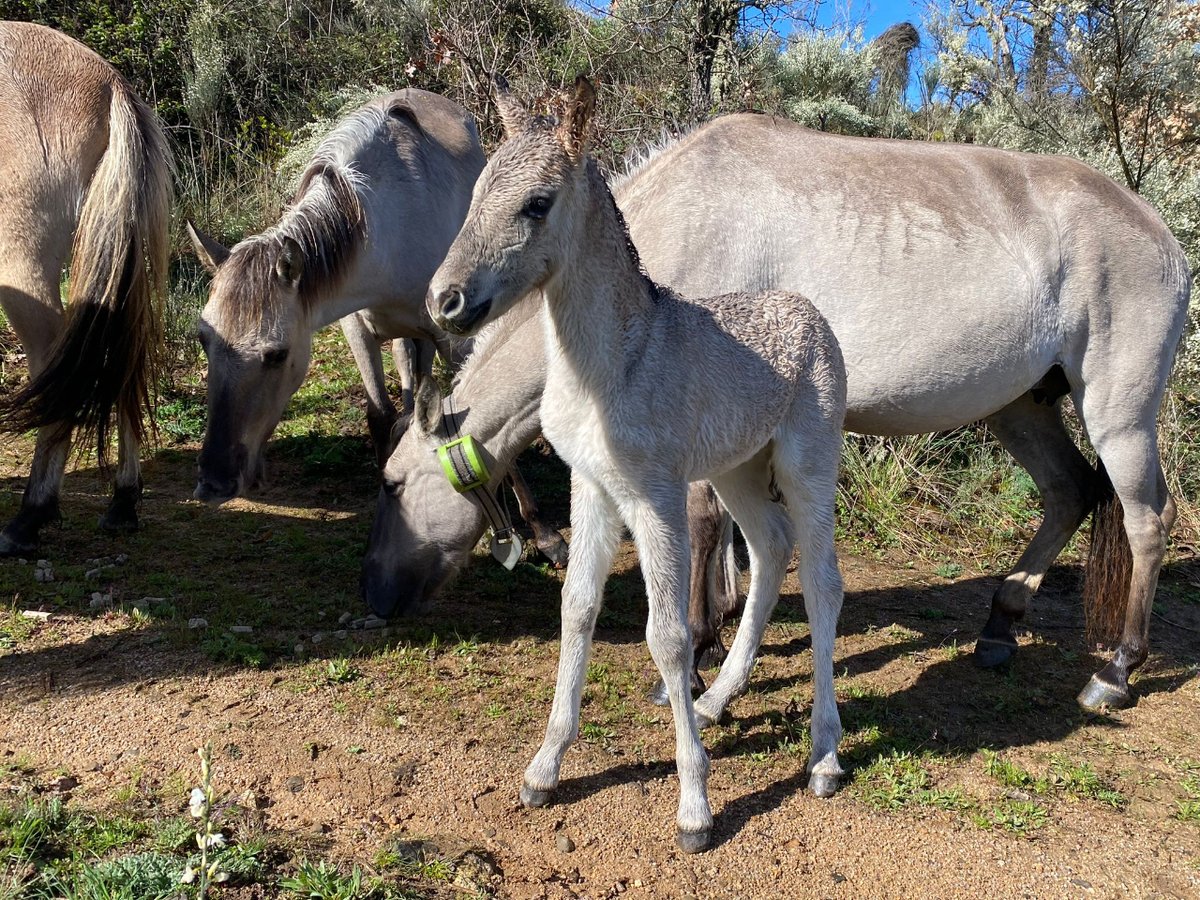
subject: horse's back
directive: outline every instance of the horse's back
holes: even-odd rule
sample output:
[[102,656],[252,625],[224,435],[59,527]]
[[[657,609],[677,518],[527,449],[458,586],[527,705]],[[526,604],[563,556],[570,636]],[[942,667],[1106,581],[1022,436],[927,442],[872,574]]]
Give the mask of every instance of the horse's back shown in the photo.
[[[1172,332],[1187,296],[1179,275],[1187,266],[1165,226],[1143,201],[1079,162],[979,147],[844,137],[811,131],[788,121],[752,114],[717,119],[668,147],[617,187],[633,240],[650,274],[688,296],[737,290],[783,289],[808,295],[829,320],[842,346],[850,376],[850,428],[885,433],[919,432],[951,427],[988,415],[1026,391],[1066,356],[1081,356],[1096,325],[1096,304],[1129,316],[1145,313],[1147,292],[1171,282],[1150,305],[1164,335]],[[1118,293],[1099,279],[1116,266],[1129,289]],[[687,242],[668,235],[689,234]]]

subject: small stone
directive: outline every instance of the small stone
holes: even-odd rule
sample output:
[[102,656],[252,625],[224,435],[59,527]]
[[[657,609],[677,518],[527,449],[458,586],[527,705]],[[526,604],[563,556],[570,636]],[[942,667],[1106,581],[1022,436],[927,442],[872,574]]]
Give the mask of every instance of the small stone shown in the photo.
[[491,838],[496,837],[497,831],[493,826],[488,826],[483,829],[483,833],[486,838]]
[[22,613],[22,617],[28,619],[45,622],[51,617],[51,613],[47,611],[33,610],[24,610]]
[[311,637],[312,644],[317,645],[321,644],[327,639],[328,635],[326,632],[317,631]]
[[167,602],[166,598],[160,597],[144,597],[141,601],[151,606],[156,606],[164,604]]
[[298,656],[303,656],[307,651],[307,645],[301,642],[294,645],[294,655]]
[[99,567],[86,571],[84,576],[86,580],[91,580],[99,577],[102,571]]
[[319,610],[317,613],[317,617],[320,618],[324,618],[326,614],[324,610]]
[[365,619],[362,627],[367,630],[371,630],[384,628],[386,625],[386,620],[373,615],[370,615]]
[[127,562],[129,558],[127,554],[122,553],[116,556],[114,561],[116,565],[123,565]]
[[48,568],[37,568],[34,573],[35,581],[39,583],[46,583],[54,581],[53,571]]
[[338,625],[344,625],[352,621],[354,616],[348,611],[342,613],[338,620]]
[[342,630],[338,630],[332,633],[332,638],[339,641],[344,640],[348,638],[348,631],[343,629]]
[[105,608],[111,605],[112,599],[110,594],[99,592],[93,592],[90,597],[89,608],[95,610]]
[[644,886],[642,880],[640,879],[636,879],[632,882],[632,886],[636,888],[641,888]]
[[564,854],[574,852],[575,848],[575,842],[564,832],[560,832],[556,835],[555,842],[558,851]]
[[19,566],[24,566],[28,565],[29,561],[24,558],[18,558],[17,562]]
[[230,632],[237,634],[249,634],[253,632],[253,627],[248,625],[234,625],[229,628]]
[[50,561],[46,559],[39,559],[36,563],[36,568],[41,569],[50,569],[51,565]]
[[198,629],[207,628],[209,624],[205,618],[201,617],[193,617],[188,620],[188,627],[193,630]]
[[351,623],[351,628],[354,629],[359,630],[363,629],[365,624],[366,620],[365,618],[356,618]]
[[614,890],[618,893],[624,893],[627,889],[627,883],[623,880],[618,880],[614,886]]
[[[144,600],[135,600],[130,603],[131,608],[144,612],[148,611],[150,605]],[[111,594],[110,596],[110,602],[111,600]]]
[[291,792],[298,793],[302,791],[304,787],[304,780],[298,776],[293,776],[286,779],[285,784],[286,788]]

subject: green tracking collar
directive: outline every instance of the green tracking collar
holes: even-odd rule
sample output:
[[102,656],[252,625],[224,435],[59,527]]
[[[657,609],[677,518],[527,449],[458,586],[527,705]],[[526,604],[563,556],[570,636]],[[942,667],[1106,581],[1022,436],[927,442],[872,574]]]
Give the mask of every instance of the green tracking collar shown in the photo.
[[487,484],[490,478],[479,447],[474,438],[470,434],[437,447],[437,456],[447,478],[456,491],[461,493],[473,490]]

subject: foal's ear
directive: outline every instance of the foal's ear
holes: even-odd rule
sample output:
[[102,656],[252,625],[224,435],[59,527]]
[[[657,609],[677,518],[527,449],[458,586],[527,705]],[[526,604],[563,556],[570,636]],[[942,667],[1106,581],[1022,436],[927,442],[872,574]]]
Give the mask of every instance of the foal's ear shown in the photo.
[[275,268],[276,274],[279,279],[293,287],[298,284],[303,274],[304,264],[303,251],[299,244],[291,237],[283,237],[279,254],[276,259]]
[[526,128],[530,120],[529,112],[519,100],[510,92],[508,83],[504,76],[498,74],[493,77],[493,96],[499,112],[506,139],[511,139]]
[[580,75],[576,79],[574,93],[567,105],[566,111],[557,131],[558,138],[571,161],[576,164],[584,155],[590,142],[590,126],[595,109],[596,93],[592,84],[586,76]]
[[204,268],[212,274],[229,256],[231,251],[214,238],[196,227],[191,220],[186,220],[186,229],[196,254]]
[[425,376],[421,381],[416,392],[414,403],[414,419],[422,434],[429,436],[436,435],[442,425],[442,394],[434,376]]

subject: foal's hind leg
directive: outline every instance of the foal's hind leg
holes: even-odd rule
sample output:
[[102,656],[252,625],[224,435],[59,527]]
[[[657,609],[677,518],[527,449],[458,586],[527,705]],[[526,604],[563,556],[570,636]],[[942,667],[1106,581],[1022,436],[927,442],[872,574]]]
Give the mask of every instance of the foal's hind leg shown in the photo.
[[112,532],[132,532],[138,529],[137,509],[141,499],[143,486],[140,474],[139,443],[134,425],[130,420],[129,415],[122,411],[118,439],[118,466],[115,476],[114,493],[106,512],[100,517],[99,524],[102,529]]
[[716,679],[696,704],[697,717],[703,727],[718,721],[731,701],[746,690],[759,645],[772,611],[775,607],[795,542],[793,521],[782,501],[782,495],[773,490],[769,451],[764,450],[739,468],[712,479],[713,487],[741,529],[749,551],[751,579],[744,611],[732,645]]
[[545,737],[540,749],[526,770],[520,794],[521,802],[528,807],[546,806],[559,782],[562,757],[577,735],[581,697],[596,619],[600,610],[603,589],[619,542],[621,523],[616,509],[605,493],[578,474],[572,472],[571,517],[574,538],[571,563],[568,568],[562,592],[560,657],[554,699]]
[[1065,430],[1059,404],[1037,404],[1028,393],[985,420],[998,440],[1031,475],[1042,496],[1044,517],[1033,539],[993,597],[991,613],[976,644],[974,655],[977,664],[987,667],[1003,664],[1012,656],[1017,646],[1012,630],[1014,623],[1023,617],[1029,600],[1040,585],[1047,570],[1094,506],[1097,486],[1096,473]]

